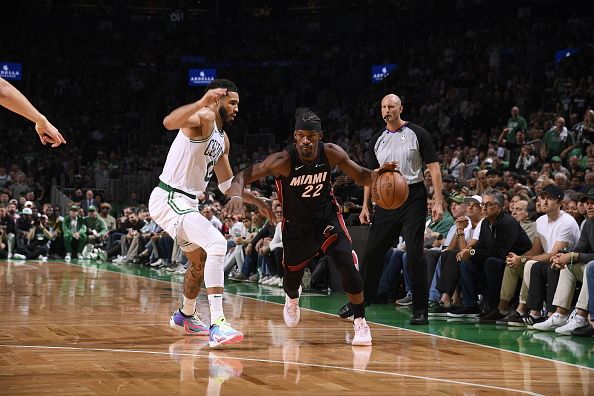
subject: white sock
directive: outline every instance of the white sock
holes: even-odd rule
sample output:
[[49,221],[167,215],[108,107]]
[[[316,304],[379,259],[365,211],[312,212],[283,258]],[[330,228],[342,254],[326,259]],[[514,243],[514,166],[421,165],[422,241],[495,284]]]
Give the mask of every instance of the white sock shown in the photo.
[[196,299],[189,299],[184,296],[183,299],[183,304],[181,310],[181,312],[185,315],[190,316],[194,314],[196,307]]
[[223,298],[223,294],[209,294],[208,297],[209,304],[211,316],[211,325],[213,324],[222,317],[224,318],[223,305],[222,307]]

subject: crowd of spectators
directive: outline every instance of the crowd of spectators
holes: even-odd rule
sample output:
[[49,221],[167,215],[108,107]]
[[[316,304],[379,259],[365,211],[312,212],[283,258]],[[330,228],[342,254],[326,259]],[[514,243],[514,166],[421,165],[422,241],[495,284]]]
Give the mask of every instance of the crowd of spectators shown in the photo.
[[[563,269],[551,274],[539,264],[557,256],[564,247],[536,241],[537,217],[566,213],[583,233],[591,214],[587,209],[594,185],[594,87],[591,15],[558,15],[537,7],[492,11],[512,17],[484,20],[484,12],[462,1],[449,9],[433,1],[429,10],[422,10],[434,23],[418,24],[414,18],[421,11],[411,4],[396,16],[381,7],[356,10],[345,7],[325,20],[316,15],[270,19],[258,14],[258,24],[231,23],[223,30],[208,21],[198,35],[192,22],[167,24],[125,20],[131,15],[89,15],[75,9],[40,9],[30,15],[32,21],[44,19],[44,29],[30,29],[7,44],[6,55],[30,60],[27,89],[31,99],[53,119],[70,143],[55,151],[39,146],[31,137],[30,126],[9,115],[0,119],[0,256],[19,259],[73,258],[106,260],[118,265],[143,265],[180,274],[185,273],[185,256],[170,237],[152,220],[146,206],[148,195],[110,196],[108,180],[145,172],[157,177],[166,155],[170,136],[154,124],[155,116],[199,97],[199,92],[185,86],[182,54],[207,53],[209,62],[222,64],[218,73],[238,82],[241,100],[238,122],[229,129],[232,144],[231,161],[236,173],[287,145],[291,115],[299,105],[321,107],[326,139],[342,146],[354,161],[366,166],[371,135],[382,126],[379,100],[392,91],[404,100],[403,118],[421,125],[430,132],[439,151],[447,204],[443,221],[426,225],[426,258],[430,271],[432,315],[477,315],[518,325],[537,325],[543,303],[556,327],[579,323],[588,309],[581,296],[576,315],[568,316],[580,272]],[[200,199],[200,211],[229,239],[225,270],[231,280],[282,286],[282,244],[279,227],[253,210],[241,218],[224,213],[224,199],[213,183]],[[474,281],[484,269],[473,266],[468,245],[492,246],[493,240],[473,238],[482,218],[500,216],[519,223],[533,247],[509,245],[482,284]],[[406,306],[410,301],[410,284],[407,280],[405,240],[388,253],[379,293],[387,300]],[[348,225],[357,225],[363,190],[349,178],[335,171],[334,187]],[[380,84],[364,84],[352,90],[344,80],[356,69],[383,62],[398,62],[398,68]],[[305,279],[308,286],[326,289],[330,285],[324,260],[313,262]],[[283,218],[272,179],[261,179],[249,188],[270,200],[277,218]],[[508,254],[532,257],[515,276],[525,289],[517,292],[505,265]],[[59,185],[71,192],[66,214],[50,198],[51,185]],[[276,143],[254,148],[245,144],[250,133],[273,133]],[[555,60],[555,50],[572,47],[582,50],[567,59]],[[571,253],[577,242],[575,230],[565,247]],[[399,38],[393,39],[394,17],[399,18]],[[563,298],[549,288],[563,283]],[[532,290],[527,279],[541,279]],[[432,182],[427,173],[426,186],[432,194]],[[52,58],[52,67],[46,68],[42,60]],[[69,33],[76,26],[78,34],[74,39]]]

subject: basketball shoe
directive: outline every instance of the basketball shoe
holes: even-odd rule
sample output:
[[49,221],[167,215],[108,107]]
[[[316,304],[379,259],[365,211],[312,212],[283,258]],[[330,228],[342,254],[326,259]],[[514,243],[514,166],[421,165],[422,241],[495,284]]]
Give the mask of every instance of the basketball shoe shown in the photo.
[[219,345],[226,344],[231,344],[238,343],[243,341],[244,335],[240,332],[232,328],[226,321],[224,317],[222,317],[210,326],[209,339],[209,343],[210,347],[215,347]]
[[180,309],[177,309],[172,315],[170,319],[170,327],[183,332],[190,334],[201,336],[209,336],[209,331],[208,327],[198,316],[197,310],[192,316],[187,316],[182,313]]
[[[299,323],[300,317],[299,297],[297,299],[291,299],[287,294],[285,297],[285,303],[283,313],[284,320],[286,325],[291,328],[294,327]],[[298,291],[299,296],[301,295],[302,287],[300,285]]]
[[352,346],[370,346],[372,339],[370,329],[365,319],[366,318],[355,318],[354,321],[354,336],[352,340]]

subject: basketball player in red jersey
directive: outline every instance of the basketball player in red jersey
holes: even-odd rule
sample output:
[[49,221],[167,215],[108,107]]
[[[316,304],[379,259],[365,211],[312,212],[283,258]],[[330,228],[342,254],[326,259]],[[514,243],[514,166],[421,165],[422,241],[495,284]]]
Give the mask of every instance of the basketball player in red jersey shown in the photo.
[[307,110],[297,116],[294,131],[295,142],[283,151],[268,156],[263,162],[253,165],[235,176],[228,195],[234,197],[227,209],[235,211],[244,186],[262,177],[275,176],[278,195],[283,207],[282,237],[284,252],[283,262],[285,270],[283,285],[286,295],[283,315],[287,327],[296,327],[300,318],[299,300],[304,269],[313,258],[323,254],[331,256],[342,277],[343,285],[354,314],[354,334],[352,345],[371,345],[372,337],[365,319],[365,315],[362,278],[353,263],[351,239],[342,218],[339,207],[333,194],[331,178],[331,171],[336,165],[358,183],[369,187],[380,173],[397,169],[395,163],[386,163],[380,168],[372,171],[353,162],[342,148],[334,144],[321,142],[322,135],[321,120],[314,112]]

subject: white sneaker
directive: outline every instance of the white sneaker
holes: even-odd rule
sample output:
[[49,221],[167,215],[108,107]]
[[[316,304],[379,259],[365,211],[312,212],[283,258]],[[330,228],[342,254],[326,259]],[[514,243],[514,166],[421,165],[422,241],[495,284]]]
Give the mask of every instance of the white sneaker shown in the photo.
[[356,318],[354,321],[354,336],[351,342],[353,346],[370,346],[372,339],[370,329],[365,319],[366,318]]
[[89,260],[90,258],[90,254],[92,251],[93,247],[94,246],[90,244],[86,244],[83,249],[82,254],[82,259],[85,260]]
[[566,315],[562,315],[558,313],[554,313],[553,315],[549,317],[546,321],[540,323],[536,323],[533,325],[533,329],[543,331],[553,331],[557,328],[561,327],[567,324],[568,320]]
[[182,265],[183,266],[178,267],[176,271],[174,273],[179,275],[183,275],[187,272],[187,268]]
[[162,266],[163,260],[160,258],[158,259],[154,262],[151,264],[149,265],[152,267],[159,267],[161,264]]
[[13,253],[8,253],[8,254],[7,258],[10,259],[14,258],[13,257]]
[[13,255],[13,259],[18,260],[25,260],[27,259],[26,256],[18,253],[14,253]]
[[581,316],[577,315],[576,310],[574,310],[570,316],[566,324],[562,326],[555,329],[556,333],[564,335],[571,335],[572,330],[587,324],[587,319]]
[[262,276],[264,277],[260,277],[259,281],[258,279],[258,284],[265,284],[263,283],[267,281],[271,278],[268,276]]
[[37,258],[38,260],[43,261],[48,261],[48,257],[41,255],[40,254]]
[[[298,325],[300,319],[300,315],[299,298],[295,299],[291,299],[287,294],[285,297],[285,303],[283,313],[284,320],[287,327],[292,328]],[[298,292],[300,297],[302,288],[300,286]]]

